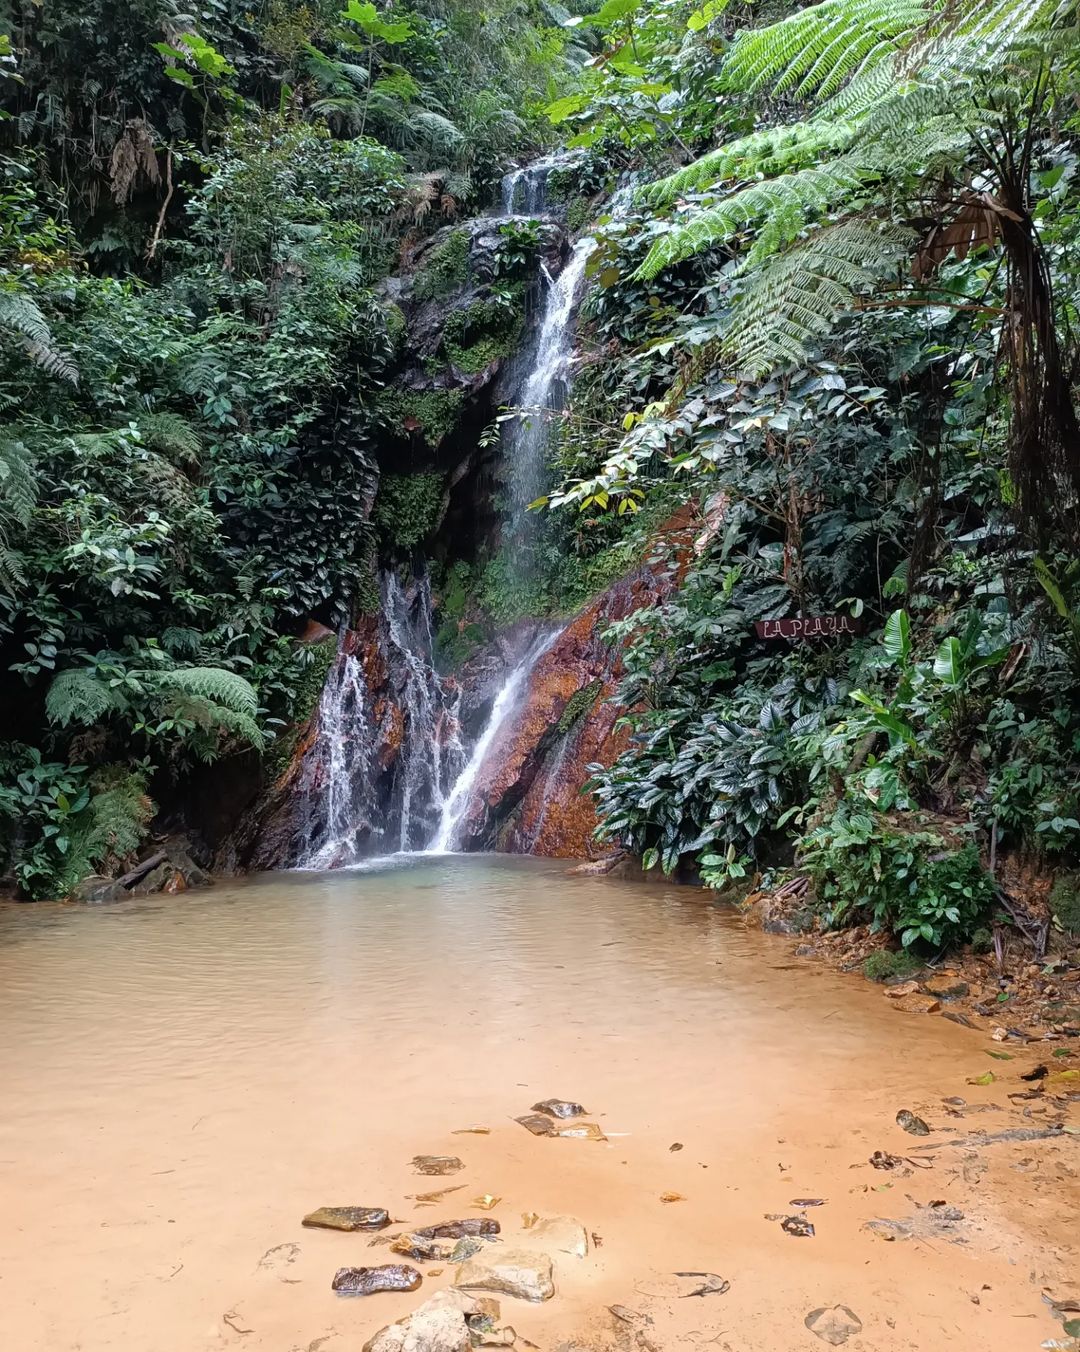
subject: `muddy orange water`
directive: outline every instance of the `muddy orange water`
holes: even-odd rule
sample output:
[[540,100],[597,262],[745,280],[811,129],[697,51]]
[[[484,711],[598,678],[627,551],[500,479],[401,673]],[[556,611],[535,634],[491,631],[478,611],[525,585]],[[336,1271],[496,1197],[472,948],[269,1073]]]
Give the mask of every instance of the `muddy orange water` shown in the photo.
[[[992,1061],[986,1037],[936,1018],[897,1013],[876,987],[791,959],[792,942],[757,934],[695,892],[568,876],[558,863],[470,857],[341,874],[276,876],[110,907],[10,907],[0,912],[0,1013],[3,1103],[0,1136],[0,1347],[9,1352],[359,1352],[365,1339],[453,1278],[428,1272],[420,1293],[343,1300],[329,1289],[338,1266],[390,1260],[367,1236],[303,1230],[299,1219],[318,1205],[380,1205],[410,1224],[489,1213],[509,1242],[523,1242],[521,1213],[575,1215],[602,1243],[586,1259],[556,1258],[556,1297],[541,1307],[503,1298],[504,1322],[546,1352],[575,1337],[587,1348],[646,1331],[638,1347],[784,1352],[828,1347],[803,1325],[808,1311],[842,1302],[863,1322],[849,1350],[1023,1352],[1065,1335],[1041,1295],[1066,1296],[1077,1289],[1078,1136],[968,1148],[949,1140],[1080,1115],[1070,1106],[1009,1101],[1040,1048]],[[609,1136],[605,1143],[535,1138],[511,1120],[548,1096],[580,1099]],[[943,1232],[888,1241],[864,1227],[874,1217],[925,1222],[930,1201],[945,1201],[965,1216]],[[466,1169],[445,1180],[414,1175],[409,1160],[418,1153],[460,1155]],[[775,1218],[811,1197],[814,1238],[792,1238]],[[714,1272],[731,1283],[727,1293],[693,1298],[677,1271]],[[882,1172],[867,1163],[875,1149],[929,1160],[931,1167]],[[917,1140],[894,1124],[901,1106],[923,1114],[935,1131]],[[418,1208],[408,1195],[461,1183],[441,1207]],[[606,1313],[612,1303],[653,1322],[632,1325]],[[502,1199],[490,1213],[469,1208],[485,1192]],[[988,1088],[965,1083],[990,1068],[1000,1077]],[[491,1127],[490,1135],[452,1134],[472,1124]],[[967,1099],[951,1116],[941,1099]]]

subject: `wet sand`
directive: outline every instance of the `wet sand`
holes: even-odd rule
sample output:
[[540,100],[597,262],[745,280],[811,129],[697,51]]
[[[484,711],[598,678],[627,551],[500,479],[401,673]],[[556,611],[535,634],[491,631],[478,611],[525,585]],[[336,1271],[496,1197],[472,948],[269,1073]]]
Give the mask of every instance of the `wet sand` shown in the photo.
[[[415,1294],[344,1300],[329,1290],[337,1267],[392,1259],[365,1236],[302,1229],[300,1217],[321,1204],[385,1206],[409,1227],[467,1214],[499,1218],[506,1242],[527,1244],[521,1213],[572,1214],[603,1241],[586,1259],[556,1258],[556,1297],[540,1307],[503,1298],[503,1321],[546,1352],[571,1339],[597,1348],[638,1334],[605,1311],[613,1303],[651,1317],[642,1347],[778,1352],[828,1347],[803,1326],[809,1310],[842,1302],[863,1321],[852,1352],[1023,1351],[1064,1335],[1042,1298],[1080,1288],[1080,1136],[958,1149],[949,1137],[1080,1119],[1078,1106],[1009,1101],[1025,1072],[1057,1044],[1018,1049],[1010,1062],[991,1060],[987,1038],[940,1019],[898,1013],[868,984],[790,959],[791,943],[754,932],[695,892],[568,876],[558,863],[474,857],[426,860],[410,867],[326,875],[279,875],[107,908],[11,907],[0,910],[0,1219],[0,1346],[23,1352],[359,1352],[364,1340],[452,1279],[447,1267]],[[610,1137],[603,1143],[535,1138],[511,1120],[550,1095],[581,1100]],[[873,1217],[908,1218],[934,1200],[962,1209],[965,1218],[944,1235],[886,1241],[863,1227]],[[817,1198],[814,1238],[793,1238],[765,1214],[789,1213],[794,1198]],[[416,1176],[408,1161],[420,1153],[458,1154],[467,1168],[446,1180]],[[678,1270],[716,1272],[732,1284],[726,1294],[688,1299]],[[873,1151],[929,1157],[932,1168],[884,1172],[868,1166]],[[893,1119],[907,1106],[936,1128],[928,1139],[906,1135]],[[444,1184],[465,1184],[436,1209],[406,1199]],[[484,1192],[502,1198],[487,1214],[467,1205]],[[949,1095],[968,1100],[957,1118],[941,1102]],[[491,1127],[490,1136],[452,1134],[474,1123]],[[999,1079],[988,1087],[966,1083],[991,1068]]]

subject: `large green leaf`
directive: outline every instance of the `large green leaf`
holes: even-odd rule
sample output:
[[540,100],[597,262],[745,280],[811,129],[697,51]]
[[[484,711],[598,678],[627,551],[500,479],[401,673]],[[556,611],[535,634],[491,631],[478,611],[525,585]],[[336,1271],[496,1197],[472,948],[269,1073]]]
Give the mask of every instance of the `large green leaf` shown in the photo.
[[883,639],[883,645],[888,656],[895,662],[906,663],[911,653],[910,622],[907,612],[901,609],[892,613],[886,622]]
[[959,688],[964,678],[964,669],[960,641],[955,637],[950,637],[941,644],[935,657],[933,668],[935,676],[944,684],[953,689]]

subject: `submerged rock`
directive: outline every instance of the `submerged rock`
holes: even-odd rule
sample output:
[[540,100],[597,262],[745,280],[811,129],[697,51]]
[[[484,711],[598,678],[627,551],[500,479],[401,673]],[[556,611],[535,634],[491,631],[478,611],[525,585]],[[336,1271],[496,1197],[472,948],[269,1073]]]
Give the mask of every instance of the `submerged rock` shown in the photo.
[[436,1310],[418,1310],[401,1322],[384,1328],[363,1345],[363,1352],[469,1352],[471,1345],[469,1329],[464,1316],[460,1311],[444,1308]]
[[529,1243],[535,1243],[546,1251],[554,1250],[583,1258],[588,1254],[588,1237],[585,1228],[580,1221],[568,1216],[558,1216],[538,1221],[529,1231]]
[[386,1209],[356,1206],[319,1207],[302,1219],[302,1226],[313,1228],[323,1228],[349,1232],[363,1230],[381,1230],[390,1225],[390,1219]]
[[516,1118],[515,1121],[526,1128],[532,1134],[540,1136],[553,1136],[555,1132],[555,1125],[552,1119],[542,1114],[532,1114]]
[[414,1233],[426,1238],[446,1238],[459,1239],[466,1236],[492,1237],[502,1232],[499,1221],[489,1218],[466,1218],[457,1220],[448,1221],[417,1229]]
[[547,1099],[532,1105],[532,1111],[541,1113],[554,1118],[567,1119],[584,1116],[587,1111],[580,1103],[555,1099]]
[[463,1162],[459,1157],[418,1155],[411,1162],[416,1172],[425,1175],[446,1175],[459,1171],[465,1167]]
[[536,1302],[550,1299],[555,1292],[552,1276],[552,1260],[548,1254],[529,1250],[503,1249],[487,1249],[460,1266],[455,1278],[455,1286],[467,1288],[477,1288]]
[[860,1333],[863,1327],[860,1319],[849,1307],[842,1305],[831,1307],[823,1307],[809,1313],[804,1320],[805,1326],[820,1339],[835,1347],[846,1342],[849,1336]]
[[422,1275],[415,1269],[399,1263],[373,1267],[347,1267],[339,1269],[332,1280],[332,1289],[340,1294],[362,1296],[384,1292],[404,1292],[416,1290],[422,1284]]

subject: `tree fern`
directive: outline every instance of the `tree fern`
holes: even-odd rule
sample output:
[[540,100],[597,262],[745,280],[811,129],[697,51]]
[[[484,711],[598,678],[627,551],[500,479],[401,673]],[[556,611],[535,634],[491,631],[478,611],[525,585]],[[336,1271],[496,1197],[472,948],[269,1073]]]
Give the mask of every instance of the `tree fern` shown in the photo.
[[769,84],[778,92],[794,90],[797,95],[827,97],[853,76],[893,57],[899,46],[910,40],[939,5],[933,0],[824,0],[774,24],[742,32],[732,46],[724,65],[723,80],[729,89],[755,90]]
[[653,244],[635,275],[642,279],[654,278],[662,269],[715,245],[723,244],[752,226],[768,230],[767,243],[753,249],[748,260],[755,264],[763,254],[795,239],[808,222],[858,194],[863,186],[863,175],[856,160],[843,158],[747,186],[711,206],[692,210],[683,221],[677,222]]
[[761,174],[772,176],[815,163],[825,153],[835,153],[847,149],[855,133],[855,125],[842,121],[800,123],[769,128],[751,133],[713,151],[642,190],[641,198],[655,206],[670,204],[678,196],[735,178],[748,179]]
[[0,439],[0,522],[5,516],[20,526],[27,526],[30,522],[37,497],[37,481],[33,456],[23,441],[16,439]]
[[851,309],[855,296],[866,291],[907,253],[914,242],[914,233],[906,228],[856,220],[819,230],[775,261],[750,275],[723,340],[726,357],[740,372],[757,378],[784,364],[803,362],[809,351],[835,324],[838,317]]

